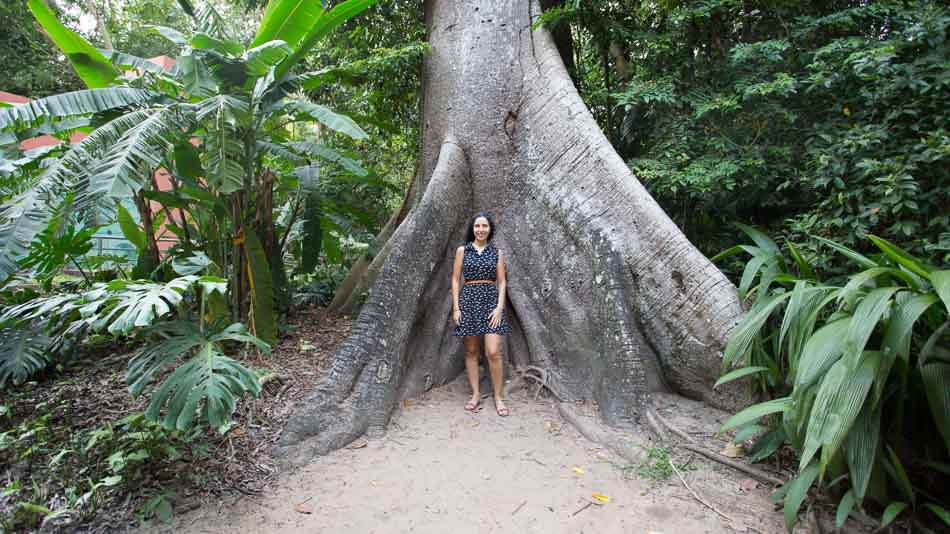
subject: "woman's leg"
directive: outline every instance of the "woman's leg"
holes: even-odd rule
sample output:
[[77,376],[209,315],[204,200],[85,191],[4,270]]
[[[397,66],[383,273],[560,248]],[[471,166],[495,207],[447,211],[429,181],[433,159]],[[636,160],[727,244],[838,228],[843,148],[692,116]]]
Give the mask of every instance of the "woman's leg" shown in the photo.
[[465,336],[463,338],[465,357],[465,363],[468,379],[472,392],[471,400],[466,405],[467,409],[474,410],[480,400],[479,383],[478,363],[479,353],[479,337],[475,336]]
[[501,344],[502,344],[502,336],[498,334],[485,334],[485,348],[491,379],[494,399],[497,411],[499,415],[507,415],[508,409],[505,405],[502,396],[502,380],[503,370]]

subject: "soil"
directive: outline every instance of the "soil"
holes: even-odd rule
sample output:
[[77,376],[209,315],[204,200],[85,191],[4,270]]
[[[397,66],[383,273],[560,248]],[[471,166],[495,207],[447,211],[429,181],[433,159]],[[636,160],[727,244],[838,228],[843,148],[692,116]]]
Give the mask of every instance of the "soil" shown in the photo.
[[[557,403],[528,389],[515,390],[509,397],[510,417],[497,417],[489,398],[474,415],[461,409],[469,394],[464,378],[405,402],[397,409],[385,435],[357,442],[298,468],[278,471],[278,461],[268,455],[288,418],[327,366],[336,346],[350,333],[351,320],[344,317],[320,317],[316,310],[305,310],[289,320],[289,331],[270,356],[245,355],[248,365],[269,370],[281,378],[268,382],[259,398],[240,401],[231,430],[224,435],[206,431],[207,454],[187,456],[176,463],[156,465],[132,486],[120,486],[105,494],[94,516],[79,520],[69,517],[45,526],[45,531],[88,532],[341,532],[493,532],[716,533],[723,532],[784,533],[782,512],[771,500],[772,489],[740,472],[680,448],[665,449],[647,436],[625,433],[624,440],[646,450],[668,452],[692,492],[677,475],[656,466],[656,459],[632,464],[586,438],[561,418]],[[41,401],[50,406],[57,435],[50,439],[49,455],[62,447],[55,439],[115,421],[145,407],[145,399],[133,400],[126,391],[123,376],[129,354],[117,346],[110,356],[85,359],[83,364],[8,393],[0,401],[11,408],[11,427],[28,418]],[[675,395],[657,395],[657,412],[712,452],[723,450],[729,438],[715,433],[728,414]],[[44,456],[32,469],[13,463],[0,471],[6,483],[13,477],[40,481],[46,497],[41,503],[55,510],[62,506],[63,481],[39,468],[50,460]],[[147,497],[163,489],[175,492],[172,524],[137,525],[136,513]],[[597,406],[577,403],[570,408],[591,422],[596,421]],[[824,532],[832,531],[833,510],[822,509]],[[770,465],[771,474],[787,480],[794,474]],[[8,499],[0,499],[0,510],[16,504]],[[804,520],[800,532],[811,532]]]
[[[235,355],[254,370],[265,370],[275,377],[266,383],[259,397],[241,399],[232,418],[235,424],[224,436],[208,428],[196,443],[205,451],[196,455],[189,446],[176,443],[184,457],[174,462],[146,462],[138,479],[100,492],[97,509],[81,518],[71,512],[42,527],[46,531],[103,533],[122,532],[137,527],[137,514],[148,497],[165,491],[173,493],[174,513],[179,514],[224,496],[257,494],[278,476],[276,462],[267,453],[278,437],[295,404],[306,395],[327,364],[338,344],[349,334],[352,320],[346,317],[322,317],[317,309],[303,308],[288,319],[285,334],[270,355]],[[32,462],[10,461],[11,450],[0,453],[0,490],[17,479],[29,489],[35,481],[41,492],[23,490],[17,495],[0,495],[0,516],[12,514],[19,500],[28,500],[55,511],[66,507],[65,496],[69,485],[82,489],[88,476],[111,475],[105,462],[94,465],[71,465],[73,472],[85,467],[90,473],[64,480],[61,470],[48,469],[52,457],[63,448],[75,448],[74,437],[83,436],[77,446],[85,445],[90,430],[112,424],[133,413],[145,410],[151,389],[136,400],[129,395],[124,375],[134,347],[110,344],[90,349],[60,373],[50,373],[28,383],[0,391],[0,404],[10,412],[0,417],[0,432],[10,430],[38,415],[49,412],[49,434]],[[75,463],[73,456],[66,456],[66,462]],[[165,379],[163,374],[150,388]]]
[[[358,440],[348,447],[317,458],[304,467],[289,470],[260,496],[241,495],[218,500],[177,518],[161,532],[349,532],[486,533],[490,532],[719,533],[723,532],[784,533],[782,514],[770,500],[771,490],[734,470],[690,453],[673,452],[672,457],[693,492],[730,519],[726,519],[697,500],[675,474],[665,480],[651,478],[645,468],[627,463],[598,444],[590,442],[560,417],[555,402],[535,399],[523,389],[509,397],[510,417],[496,416],[490,399],[485,399],[479,413],[471,414],[462,409],[469,387],[458,381],[406,402],[396,412],[385,436]],[[663,395],[657,400],[660,414],[711,448],[724,446],[727,440],[713,437],[717,425],[728,415],[680,397]],[[592,418],[595,406],[577,405]],[[607,497],[603,502],[594,497],[595,493]],[[643,440],[644,447],[657,446]]]

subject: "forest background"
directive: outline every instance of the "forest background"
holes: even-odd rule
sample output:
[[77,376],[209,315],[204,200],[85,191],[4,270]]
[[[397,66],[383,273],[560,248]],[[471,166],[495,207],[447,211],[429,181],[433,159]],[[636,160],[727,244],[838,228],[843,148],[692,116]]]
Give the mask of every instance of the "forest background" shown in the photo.
[[[950,262],[950,107],[950,12],[936,1],[895,2],[546,0],[541,23],[551,29],[575,85],[612,145],[690,241],[728,273],[755,310],[807,280],[848,287],[858,267],[909,271],[907,287],[946,301],[943,278],[931,275]],[[295,58],[302,103],[260,119],[270,128],[251,156],[274,176],[270,197],[244,183],[245,197],[228,190],[228,167],[221,170],[221,189],[188,192],[184,178],[180,196],[173,199],[145,183],[140,203],[163,202],[165,223],[176,220],[172,210],[203,209],[202,202],[234,215],[227,233],[255,227],[262,243],[232,250],[208,237],[219,229],[171,227],[184,244],[173,262],[159,258],[150,241],[160,225],[114,211],[126,235],[153,264],[112,265],[113,259],[90,257],[80,210],[50,211],[15,255],[18,269],[5,268],[3,327],[25,334],[6,337],[0,379],[4,388],[68,367],[77,357],[64,341],[86,317],[77,310],[99,298],[99,323],[88,333],[146,343],[163,316],[116,326],[115,311],[142,309],[132,285],[110,286],[97,297],[88,292],[91,283],[144,278],[166,290],[176,283],[186,306],[200,309],[196,323],[204,336],[205,306],[235,321],[202,338],[211,347],[260,338],[265,349],[278,335],[279,317],[294,305],[328,305],[351,265],[378,252],[374,239],[400,205],[417,166],[421,105],[421,62],[426,50],[421,1],[362,2],[359,16],[338,21],[331,35]],[[110,59],[118,65],[141,67],[135,58],[180,55],[183,45],[154,25],[209,35],[217,42],[188,42],[209,65],[262,60],[256,81],[290,53],[275,45],[273,57],[230,48],[229,39],[246,44],[264,32],[265,4],[256,0],[208,2],[214,9],[189,14],[176,0],[59,0],[46,2],[58,19],[99,49],[120,51],[132,57]],[[0,61],[6,76],[2,90],[35,99],[83,90],[89,85],[42,30],[27,2],[5,2],[1,7]],[[0,161],[0,203],[13,203],[37,182],[60,151],[24,155],[7,143]],[[768,397],[779,397],[797,382],[783,349],[755,349],[749,344],[732,348],[732,358],[763,374],[758,386]],[[902,500],[882,497],[881,506],[897,515],[937,481],[922,475],[926,466],[900,467],[898,442],[879,438],[893,449],[881,468],[892,472]],[[129,100],[106,109],[83,108],[43,120],[40,114],[0,133],[67,135],[66,119],[94,116],[93,126],[140,102]],[[908,337],[915,352],[945,354],[946,314],[932,307]],[[246,117],[237,101],[261,97],[215,66],[216,87],[228,87],[235,99],[217,103],[234,133]],[[259,390],[254,384],[223,387],[225,409],[207,411],[197,420],[224,424],[241,395]],[[136,356],[138,375],[130,367],[130,387],[140,392],[164,365],[146,350]],[[64,289],[77,297],[69,312],[27,327]],[[783,326],[771,307],[753,330],[764,347]],[[808,446],[787,432],[761,446],[770,456],[783,442],[807,456]],[[259,311],[261,279],[277,304],[271,315]],[[4,435],[16,440],[30,429],[2,410],[13,426]],[[936,415],[922,423],[950,440],[947,424]],[[46,338],[50,352],[24,350],[23,339]],[[185,81],[193,101],[208,98],[199,81]],[[946,503],[930,495],[928,512],[944,518]],[[213,175],[211,156],[196,150],[195,161]],[[185,432],[195,424],[185,416],[169,425]],[[882,319],[874,339],[886,343],[887,320]],[[114,172],[121,183],[136,176],[122,167]],[[224,300],[223,283],[244,287]],[[12,283],[31,277],[40,283],[35,289]],[[849,509],[866,492],[853,487]],[[117,155],[104,145],[104,153],[135,159],[135,149]],[[923,390],[929,388],[925,371],[917,377]],[[934,406],[933,395],[914,401]],[[192,176],[176,160],[174,171]],[[735,248],[751,239],[756,247]],[[180,143],[168,150],[182,155]]]

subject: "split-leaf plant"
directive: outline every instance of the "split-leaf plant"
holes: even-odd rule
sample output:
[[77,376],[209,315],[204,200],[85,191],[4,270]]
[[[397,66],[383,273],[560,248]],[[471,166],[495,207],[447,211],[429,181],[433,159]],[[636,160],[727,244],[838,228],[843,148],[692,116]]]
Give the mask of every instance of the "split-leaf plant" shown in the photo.
[[[256,396],[262,389],[256,375],[240,362],[225,355],[229,347],[250,344],[265,352],[269,351],[268,344],[249,333],[241,323],[230,323],[226,305],[226,279],[202,273],[218,269],[208,257],[200,254],[174,265],[179,276],[166,283],[120,280],[95,284],[85,291],[41,297],[9,308],[0,316],[0,323],[20,332],[39,332],[50,351],[68,340],[75,341],[91,334],[104,334],[140,342],[141,346],[130,361],[126,377],[130,393],[135,397],[142,395],[156,379],[163,379],[161,385],[153,389],[146,413],[148,419],[162,422],[169,429],[188,430],[198,421],[220,429],[228,423],[238,400],[246,394]],[[22,342],[19,347],[4,354],[0,384],[23,375],[43,357],[30,350],[31,342]]]

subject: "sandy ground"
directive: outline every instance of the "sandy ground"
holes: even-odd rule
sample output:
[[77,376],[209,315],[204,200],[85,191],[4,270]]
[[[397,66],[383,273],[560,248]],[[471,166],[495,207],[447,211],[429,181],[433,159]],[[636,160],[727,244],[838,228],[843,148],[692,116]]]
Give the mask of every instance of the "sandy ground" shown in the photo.
[[[581,435],[561,418],[551,401],[531,400],[526,392],[514,393],[510,399],[511,417],[497,417],[490,402],[474,415],[462,410],[468,388],[456,383],[407,402],[397,410],[385,437],[355,442],[363,447],[342,449],[282,475],[262,496],[229,497],[179,517],[164,532],[229,533],[235,532],[378,533],[658,533],[783,532],[781,514],[769,500],[770,489],[761,487],[740,473],[695,456],[676,455],[679,464],[689,464],[684,477],[693,490],[732,519],[731,523],[697,501],[676,476],[660,482],[636,475],[636,468]],[[699,404],[666,395],[660,399],[660,413],[672,420],[682,419],[688,432],[711,436],[721,416]],[[609,497],[609,502],[587,506],[595,492]],[[706,422],[704,428],[695,427],[698,419]]]

